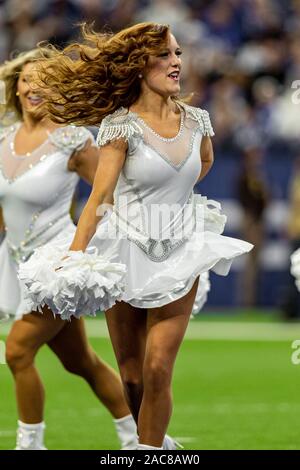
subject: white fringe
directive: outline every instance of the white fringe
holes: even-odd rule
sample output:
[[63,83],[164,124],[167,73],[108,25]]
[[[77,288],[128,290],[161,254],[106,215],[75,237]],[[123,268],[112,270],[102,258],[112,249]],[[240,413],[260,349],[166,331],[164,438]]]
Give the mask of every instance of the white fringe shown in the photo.
[[[124,279],[126,272],[126,266],[120,263],[112,263],[103,256],[99,255],[97,250],[88,250],[84,253],[80,251],[69,251],[61,252],[55,247],[45,246],[35,251],[34,255],[25,263],[21,264],[19,268],[19,277],[25,292],[25,301],[28,311],[38,311],[42,312],[42,308],[47,305],[54,314],[68,321],[72,316],[79,318],[83,316],[94,316],[99,311],[105,311],[112,307],[122,296],[125,288]],[[69,257],[62,261],[63,256]]]
[[200,127],[201,133],[206,136],[215,136],[214,131],[210,120],[209,113],[205,110],[188,105],[184,103],[181,103],[187,114],[189,116],[196,121],[197,121]]
[[103,146],[107,144],[112,141],[123,138],[127,143],[133,137],[143,135],[143,131],[140,125],[138,124],[136,116],[132,113],[128,114],[128,112],[123,108],[121,108],[112,114],[103,119],[98,134],[96,141],[98,146]]

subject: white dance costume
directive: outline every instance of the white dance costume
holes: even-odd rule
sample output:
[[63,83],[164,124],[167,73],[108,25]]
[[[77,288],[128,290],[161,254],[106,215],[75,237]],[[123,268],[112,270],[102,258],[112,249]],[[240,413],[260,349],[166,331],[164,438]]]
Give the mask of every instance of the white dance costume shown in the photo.
[[[220,235],[224,228],[225,216],[221,215],[218,207],[210,209],[207,199],[192,192],[201,172],[200,145],[203,135],[213,135],[208,112],[180,103],[181,122],[180,129],[175,138],[163,138],[150,128],[137,114],[121,108],[102,121],[97,140],[99,147],[121,138],[128,142],[128,150],[125,163],[120,174],[114,196],[115,203],[112,212],[106,214],[100,223],[85,252],[68,252],[69,258],[62,263],[63,269],[54,271],[64,253],[61,245],[57,249],[56,265],[48,261],[47,284],[38,272],[47,262],[47,249],[38,250],[27,263],[21,266],[20,275],[27,287],[27,300],[34,309],[46,302],[53,311],[64,318],[92,314],[101,309],[105,310],[115,303],[116,299],[125,301],[135,307],[146,308],[160,307],[181,298],[189,292],[199,275],[203,275],[207,286],[206,272],[211,269],[220,275],[226,275],[234,258],[251,250],[252,245],[244,241]],[[116,274],[120,275],[123,267],[123,285],[116,279],[115,283],[106,274],[110,271],[109,262],[117,266]],[[168,215],[158,221],[157,214],[172,207]],[[114,293],[117,283],[122,291],[118,298]],[[202,287],[200,277],[200,292]]]
[[300,290],[300,249],[297,249],[291,256],[291,273],[295,278],[295,283],[298,290],[299,292]]
[[36,248],[53,241],[58,237],[66,237],[69,241],[75,233],[75,228],[70,216],[70,207],[75,188],[79,179],[77,174],[68,170],[68,161],[74,151],[82,149],[88,141],[95,141],[92,135],[87,129],[71,126],[59,128],[49,134],[48,139],[40,146],[28,155],[18,155],[14,150],[14,144],[15,136],[22,123],[18,122],[14,125],[0,129],[0,204],[2,208],[6,229],[5,237],[0,246],[0,318],[6,317],[10,315],[18,317],[28,312],[24,303],[20,283],[17,276],[18,264],[28,259]]

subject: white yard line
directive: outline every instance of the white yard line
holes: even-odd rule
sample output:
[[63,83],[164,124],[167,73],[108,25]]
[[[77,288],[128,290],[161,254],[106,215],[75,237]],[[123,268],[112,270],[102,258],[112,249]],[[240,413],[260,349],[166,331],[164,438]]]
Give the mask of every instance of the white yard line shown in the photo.
[[15,430],[11,431],[13,430],[0,430],[0,438],[13,437],[16,435],[16,431]]
[[[300,324],[272,323],[238,322],[224,322],[220,321],[208,322],[200,322],[191,320],[186,335],[186,339],[195,340],[215,340],[238,341],[292,341],[296,339],[300,339]],[[86,325],[87,333],[90,338],[108,338],[108,333],[106,323],[104,319],[86,319]],[[0,335],[6,336],[10,328],[10,324],[6,323],[0,323]]]
[[[300,404],[294,402],[290,403],[289,402],[269,403],[264,402],[242,403],[241,404],[233,402],[219,402],[215,403],[197,404],[197,411],[202,414],[218,414],[222,415],[229,414],[227,415],[237,414],[248,414],[252,415],[256,414],[275,413],[281,414],[290,413],[300,413]],[[192,414],[196,406],[187,404],[182,407],[176,406],[175,408],[176,414],[179,418],[181,415]],[[182,438],[176,437],[179,441]]]
[[197,438],[195,437],[189,437],[187,436],[181,437],[176,436],[173,438],[181,444],[193,443],[193,442],[197,441]]

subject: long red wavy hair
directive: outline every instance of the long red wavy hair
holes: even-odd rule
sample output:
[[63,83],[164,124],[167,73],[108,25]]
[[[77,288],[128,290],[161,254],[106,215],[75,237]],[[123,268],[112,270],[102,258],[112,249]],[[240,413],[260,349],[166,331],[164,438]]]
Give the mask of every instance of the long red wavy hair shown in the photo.
[[69,45],[61,51],[57,50],[54,57],[46,58],[38,63],[40,79],[47,90],[45,94],[46,105],[53,120],[61,124],[72,123],[78,125],[98,125],[105,116],[113,112],[120,107],[128,108],[138,99],[141,90],[139,74],[144,70],[150,55],[158,55],[166,48],[170,26],[153,23],[140,23],[114,34],[108,33],[96,33],[84,24],[82,28],[83,42]]

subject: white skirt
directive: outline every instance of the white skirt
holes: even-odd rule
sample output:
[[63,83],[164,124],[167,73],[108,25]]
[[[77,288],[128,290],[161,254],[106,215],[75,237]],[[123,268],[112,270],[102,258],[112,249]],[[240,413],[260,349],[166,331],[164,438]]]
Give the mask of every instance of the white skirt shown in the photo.
[[[98,253],[109,253],[110,261],[124,264],[127,268],[125,276],[125,289],[122,300],[136,307],[149,309],[166,305],[186,295],[191,289],[197,278],[210,270],[220,275],[227,275],[234,258],[251,250],[252,245],[244,241],[210,232],[194,233],[188,241],[177,248],[173,252],[166,260],[159,262],[150,260],[145,252],[138,247],[135,243],[125,238],[111,239],[103,239],[101,232],[107,229],[101,225],[90,242],[89,247],[94,247]],[[104,223],[109,224],[109,220]]]
[[[16,319],[20,319],[23,315],[32,311],[31,307],[31,303],[26,300],[26,291],[22,282],[19,281],[18,275],[19,265],[14,260],[10,254],[6,237],[5,237],[0,246],[0,264],[1,268],[0,273],[0,321],[6,320],[10,318]],[[68,240],[68,242],[73,239],[76,229],[75,225],[68,225],[68,227],[52,239],[49,245],[57,243],[57,239],[64,240]]]
[[12,316],[15,316],[19,306],[21,299],[21,288],[20,283],[18,279],[17,272],[18,267],[12,258],[9,253],[8,246],[6,238],[5,237],[0,246],[0,264],[1,268],[0,273],[0,320],[5,320]]
[[[67,245],[56,240],[55,246],[39,248],[28,262],[20,266],[20,277],[26,286],[26,304],[35,310],[46,304],[58,315],[67,320],[72,316],[95,315],[97,311],[109,309],[116,301],[124,301],[135,307],[149,309],[163,306],[179,299],[189,292],[197,278],[201,277],[195,304],[202,306],[206,298],[209,285],[206,273],[211,270],[221,275],[227,275],[234,258],[252,250],[252,245],[244,241],[221,235],[218,223],[215,231],[194,232],[190,239],[174,250],[166,260],[158,262],[152,261],[142,249],[133,242],[123,237],[111,237],[106,235],[115,231],[111,217],[102,220],[85,253],[79,252],[67,252]],[[61,258],[66,255],[70,257],[61,263]],[[56,270],[62,264],[62,269]],[[206,228],[211,226],[207,223]]]

